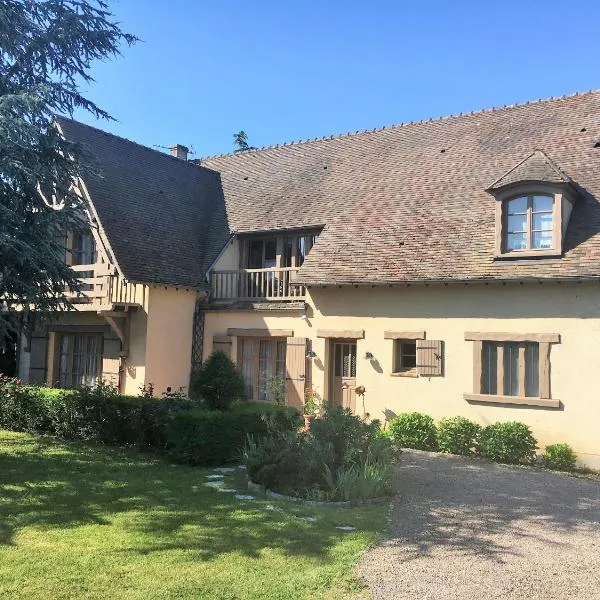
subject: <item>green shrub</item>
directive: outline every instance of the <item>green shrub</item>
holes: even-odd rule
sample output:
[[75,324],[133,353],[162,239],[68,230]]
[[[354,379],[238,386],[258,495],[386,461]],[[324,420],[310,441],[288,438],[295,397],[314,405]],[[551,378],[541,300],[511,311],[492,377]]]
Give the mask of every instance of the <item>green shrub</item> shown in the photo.
[[458,417],[442,419],[437,426],[437,441],[438,449],[442,452],[460,455],[471,455],[475,453],[477,445],[478,436],[481,430],[481,426],[463,417]]
[[190,396],[193,400],[202,401],[205,407],[211,410],[227,410],[233,401],[243,398],[245,387],[244,379],[237,367],[229,357],[224,352],[213,352],[197,371],[193,374],[190,385]]
[[166,443],[169,455],[177,462],[193,465],[217,465],[224,464],[237,460],[241,455],[247,436],[259,440],[267,435],[269,429],[276,429],[282,432],[292,431],[298,428],[300,423],[300,416],[294,408],[260,403],[242,403],[233,407],[228,411],[210,410],[199,408],[177,412],[168,419],[166,429]]
[[259,442],[252,438],[247,439],[244,456],[249,475],[252,480],[278,492],[311,499],[332,500],[352,500],[384,495],[390,490],[391,473],[395,452],[389,439],[380,435],[379,422],[375,421],[369,424],[336,405],[328,405],[320,418],[314,419],[308,432],[280,432],[269,428],[269,435]]
[[571,471],[575,470],[577,458],[575,453],[569,444],[563,443],[557,443],[545,447],[545,451],[542,457],[545,464],[548,468],[563,471]]
[[436,427],[432,418],[421,413],[415,412],[401,414],[395,417],[390,421],[389,426],[392,438],[400,447],[424,450],[435,450],[437,447],[437,432]]
[[122,396],[112,387],[103,385],[79,390],[64,390],[24,385],[4,377],[0,382],[0,428],[56,435],[66,439],[96,440],[103,443],[133,445],[143,448],[162,449],[165,445],[165,426],[168,414],[191,407],[190,401],[174,398],[157,399],[145,397]]
[[537,443],[529,427],[521,422],[506,422],[489,425],[482,430],[479,437],[479,444],[482,455],[497,462],[512,464],[529,464],[534,460]]

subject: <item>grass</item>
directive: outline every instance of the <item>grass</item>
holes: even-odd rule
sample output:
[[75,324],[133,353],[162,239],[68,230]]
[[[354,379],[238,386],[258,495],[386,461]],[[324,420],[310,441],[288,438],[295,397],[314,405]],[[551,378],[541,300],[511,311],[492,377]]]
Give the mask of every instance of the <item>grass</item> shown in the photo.
[[[203,485],[209,471],[171,464],[154,457],[126,450],[73,443],[0,430],[0,598],[23,599],[194,599],[227,600],[264,599],[331,599],[364,597],[359,584],[353,579],[351,566],[363,550],[375,541],[385,522],[387,507],[362,507],[354,509],[312,508],[264,500],[242,501]],[[357,530],[349,534],[334,528],[338,525],[353,525]],[[317,517],[315,524],[301,520],[302,516]]]

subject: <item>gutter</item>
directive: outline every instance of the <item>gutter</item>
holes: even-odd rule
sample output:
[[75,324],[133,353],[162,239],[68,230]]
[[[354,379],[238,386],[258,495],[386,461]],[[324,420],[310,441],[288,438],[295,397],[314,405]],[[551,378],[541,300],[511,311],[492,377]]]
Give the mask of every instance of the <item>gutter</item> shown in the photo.
[[440,285],[461,284],[465,285],[474,284],[500,284],[517,283],[521,284],[528,283],[565,283],[600,282],[600,275],[596,276],[568,277],[560,277],[544,278],[540,277],[522,278],[512,278],[500,279],[496,278],[476,279],[442,279],[420,280],[331,280],[295,280],[289,284],[302,285],[308,287],[363,287],[367,286],[374,287],[387,287],[401,286],[422,285],[426,286],[433,285]]

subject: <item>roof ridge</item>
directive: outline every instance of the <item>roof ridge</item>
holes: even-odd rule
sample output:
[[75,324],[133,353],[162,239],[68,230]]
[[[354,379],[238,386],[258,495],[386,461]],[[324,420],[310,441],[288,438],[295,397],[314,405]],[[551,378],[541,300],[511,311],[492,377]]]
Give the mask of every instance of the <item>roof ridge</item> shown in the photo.
[[94,130],[98,132],[132,144],[141,148],[147,150],[176,161],[180,164],[187,164],[192,167],[198,167],[194,160],[183,160],[154,148],[150,147],[135,141],[94,126],[63,115],[54,115],[54,118],[58,120],[62,119]]
[[242,156],[285,147],[321,141],[338,139],[358,135],[370,134],[388,130],[434,122],[439,122],[469,116],[492,113],[548,102],[559,101],[600,92],[600,88],[579,92],[558,96],[554,96],[510,104],[464,112],[427,118],[421,120],[402,122],[390,125],[347,132],[297,140],[264,146],[259,148],[251,149],[240,152],[230,152],[204,156],[193,160],[195,164],[201,165],[204,160],[235,156]]

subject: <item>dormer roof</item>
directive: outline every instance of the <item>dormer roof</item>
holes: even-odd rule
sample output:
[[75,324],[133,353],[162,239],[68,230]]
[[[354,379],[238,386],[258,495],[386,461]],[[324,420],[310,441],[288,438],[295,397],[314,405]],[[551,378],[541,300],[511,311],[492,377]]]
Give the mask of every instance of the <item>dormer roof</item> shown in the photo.
[[568,184],[572,183],[570,178],[541,150],[536,150],[510,169],[489,187],[488,191],[492,192],[518,183],[533,182],[540,182],[552,184]]

